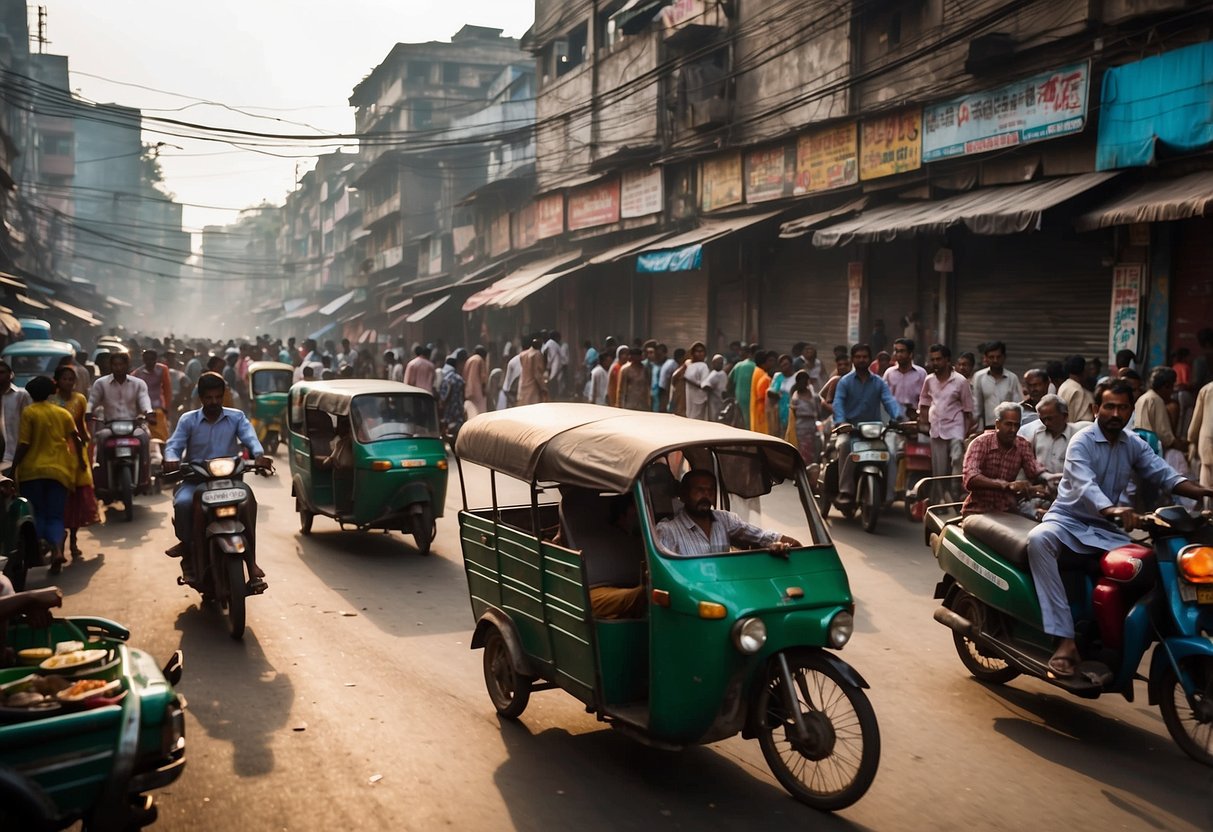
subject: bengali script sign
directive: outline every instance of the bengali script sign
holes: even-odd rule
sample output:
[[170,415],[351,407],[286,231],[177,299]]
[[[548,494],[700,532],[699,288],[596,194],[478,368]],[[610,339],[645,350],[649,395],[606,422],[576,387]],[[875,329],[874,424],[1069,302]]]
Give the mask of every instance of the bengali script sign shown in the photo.
[[1140,323],[1140,300],[1143,269],[1142,264],[1123,264],[1115,266],[1113,271],[1109,349],[1109,357],[1113,362],[1118,351],[1125,349],[1137,350],[1138,346]]
[[543,239],[558,235],[564,232],[564,193],[555,193],[539,198],[536,202],[537,218],[536,227],[537,239]]
[[664,195],[662,169],[657,167],[626,171],[622,174],[621,187],[621,208],[620,213],[622,218],[632,218],[645,216],[662,212],[664,205]]
[[1089,68],[1085,62],[1041,74],[992,90],[976,93],[925,107],[923,115],[923,160],[928,162],[950,157],[980,153],[1000,148],[1049,139],[1083,131],[1086,119]]
[[795,179],[795,148],[790,145],[751,151],[745,155],[745,195],[747,203],[755,203],[793,195]]
[[740,153],[733,153],[703,161],[700,166],[700,209],[705,213],[724,207],[741,203],[743,191],[742,161]]
[[620,179],[611,180],[579,188],[570,192],[568,199],[568,230],[572,231],[614,223],[620,219]]
[[861,133],[859,175],[862,181],[919,169],[921,165],[921,136],[922,112],[919,107],[865,120],[861,123]]
[[858,149],[857,124],[853,122],[804,134],[798,138],[796,150],[796,179],[794,193],[800,195],[854,185],[858,182]]

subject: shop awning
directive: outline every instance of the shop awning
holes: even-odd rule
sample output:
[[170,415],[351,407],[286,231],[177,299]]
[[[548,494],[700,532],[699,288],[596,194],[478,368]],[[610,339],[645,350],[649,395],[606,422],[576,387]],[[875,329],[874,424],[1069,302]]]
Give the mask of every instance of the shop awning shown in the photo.
[[33,309],[40,310],[47,310],[51,308],[49,305],[26,295],[19,293],[15,295],[15,299],[20,303]]
[[798,218],[781,224],[779,237],[785,239],[791,239],[806,235],[817,227],[832,219],[847,217],[858,213],[864,209],[868,201],[868,197],[861,197],[837,207]]
[[1172,221],[1206,215],[1213,206],[1213,171],[1203,171],[1174,179],[1146,182],[1075,219],[1075,227],[1081,232],[1112,226],[1139,223]]
[[728,219],[707,220],[698,227],[663,240],[640,251],[635,270],[640,273],[655,273],[688,271],[700,268],[702,261],[702,245],[778,216],[782,211],[776,211],[762,214],[741,216]]
[[407,316],[406,321],[409,323],[417,323],[423,320],[450,300],[451,295],[447,294],[442,296]]
[[582,262],[578,262],[569,266],[541,276],[528,283],[504,293],[488,303],[492,308],[511,308],[517,305],[530,296],[559,279],[584,268],[586,264]]
[[463,312],[472,312],[493,301],[506,292],[512,291],[531,282],[537,278],[579,259],[581,254],[580,249],[544,258],[521,266],[513,272],[467,298],[462,307]]
[[628,35],[634,35],[641,31],[653,20],[663,7],[669,4],[670,0],[631,0],[610,17],[615,24],[617,29]]
[[814,232],[813,244],[822,249],[855,242],[887,242],[899,237],[923,233],[941,233],[950,227],[962,224],[977,235],[1004,235],[1039,229],[1043,212],[1109,180],[1116,173],[1088,173],[1074,176],[1003,187],[978,189],[946,199],[886,205],[864,212],[858,216]]
[[352,300],[357,292],[356,288],[347,292],[334,299],[319,309],[320,314],[330,316],[334,314]]
[[339,323],[335,321],[325,324],[321,329],[317,330],[309,335],[308,338],[315,340],[324,336],[337,327]]
[[50,303],[53,307],[66,314],[90,326],[101,326],[103,322],[95,317],[88,311],[62,301],[55,299],[50,299]]
[[19,322],[15,316],[10,311],[0,310],[0,328],[3,328],[8,336],[15,337],[21,333],[21,327]]
[[108,295],[104,297],[105,302],[113,306],[120,308],[133,308],[133,305],[123,300]]
[[15,275],[10,274],[6,272],[0,272],[0,284],[23,290],[27,289],[27,284],[22,279]]
[[274,320],[271,324],[277,324],[293,320],[305,318],[319,310],[319,305],[313,304],[308,304],[294,309]]
[[378,339],[377,331],[372,329],[367,329],[362,332],[358,339],[358,343],[361,344],[377,341]]
[[386,309],[386,314],[395,314],[412,305],[414,301],[414,299],[410,297],[399,302]]
[[672,235],[668,231],[619,244],[587,259],[587,264],[598,265],[611,262],[615,262],[644,249]]

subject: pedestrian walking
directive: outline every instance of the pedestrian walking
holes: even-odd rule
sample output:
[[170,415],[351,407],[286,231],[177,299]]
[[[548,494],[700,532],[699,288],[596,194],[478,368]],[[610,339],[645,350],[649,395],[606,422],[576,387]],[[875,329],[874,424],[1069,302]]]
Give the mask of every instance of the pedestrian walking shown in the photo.
[[66,409],[72,418],[82,446],[82,452],[74,461],[78,463],[74,487],[68,496],[65,509],[64,520],[68,535],[67,548],[72,560],[82,555],[78,543],[78,529],[99,523],[99,516],[90,461],[92,457],[91,441],[86,422],[87,398],[81,393],[76,391],[78,377],[73,367],[61,366],[55,375],[56,391],[50,398],[51,402]]
[[65,534],[64,515],[69,492],[75,487],[80,465],[84,464],[82,450],[73,420],[67,410],[47,400],[56,390],[53,380],[38,375],[25,386],[32,403],[21,412],[14,466],[21,494],[29,500],[34,510],[36,533],[51,551],[51,574],[58,574],[64,563],[63,545]]

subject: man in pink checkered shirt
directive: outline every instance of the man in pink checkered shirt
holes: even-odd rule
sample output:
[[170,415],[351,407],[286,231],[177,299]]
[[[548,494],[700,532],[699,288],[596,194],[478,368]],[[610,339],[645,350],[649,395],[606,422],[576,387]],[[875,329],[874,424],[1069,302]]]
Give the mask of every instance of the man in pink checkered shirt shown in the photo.
[[[1020,406],[1011,402],[1003,402],[994,409],[995,422],[994,428],[985,432],[972,441],[964,457],[963,470],[963,485],[969,493],[962,508],[962,515],[1010,511],[1014,511],[1018,501],[1039,492],[1032,484],[1041,482],[1046,471],[1037,459],[1031,444],[1018,435],[1021,419]],[[1017,480],[1021,469],[1027,480]]]

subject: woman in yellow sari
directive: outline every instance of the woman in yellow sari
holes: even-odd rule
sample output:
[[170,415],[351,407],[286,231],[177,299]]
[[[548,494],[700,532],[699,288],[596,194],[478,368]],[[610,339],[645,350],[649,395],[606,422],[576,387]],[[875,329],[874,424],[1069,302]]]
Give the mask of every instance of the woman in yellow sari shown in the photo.
[[68,364],[58,367],[55,374],[56,392],[48,399],[53,403],[65,408],[70,413],[84,444],[83,460],[77,472],[75,487],[69,494],[64,518],[69,537],[70,555],[74,560],[82,555],[78,545],[77,533],[80,528],[97,523],[99,518],[91,469],[92,452],[90,435],[87,429],[85,415],[87,400],[83,394],[75,391],[77,376],[73,367]]

